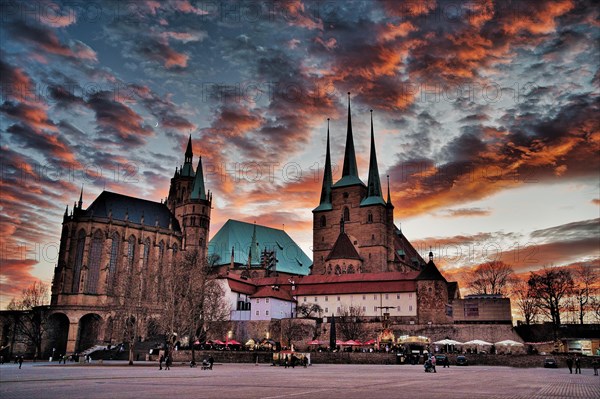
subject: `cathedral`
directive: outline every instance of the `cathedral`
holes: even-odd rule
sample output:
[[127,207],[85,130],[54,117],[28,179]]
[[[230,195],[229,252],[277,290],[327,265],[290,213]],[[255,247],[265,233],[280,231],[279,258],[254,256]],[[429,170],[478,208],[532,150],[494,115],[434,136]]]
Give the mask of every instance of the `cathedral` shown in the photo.
[[198,252],[201,259],[207,256],[212,196],[205,188],[201,157],[194,171],[191,136],[188,142],[183,165],[176,169],[170,184],[169,195],[165,202],[155,202],[111,192],[105,190],[84,210],[81,194],[70,213],[66,209],[63,221],[58,262],[55,268],[51,292],[51,331],[58,332],[50,337],[63,352],[75,352],[102,342],[109,342],[121,339],[114,335],[119,326],[114,325],[116,302],[123,290],[138,289],[141,294],[140,300],[158,305],[158,285],[155,280],[183,252],[193,250]]
[[[394,222],[394,206],[391,201],[389,176],[385,199],[378,168],[372,112],[370,135],[370,155],[367,185],[359,177],[355,152],[350,103],[348,102],[347,131],[342,175],[338,181],[333,182],[328,128],[322,189],[313,212],[313,252],[311,260],[284,230],[230,219],[209,241],[212,195],[205,187],[201,157],[194,168],[191,135],[188,142],[183,164],[175,169],[165,201],[155,202],[107,191],[103,191],[86,209],[83,204],[83,191],[70,211],[67,206],[63,219],[59,254],[52,283],[45,352],[53,348],[61,353],[73,353],[100,344],[107,345],[122,342],[124,325],[117,312],[124,293],[140,292],[134,300],[144,302],[147,308],[160,307],[161,276],[188,251],[196,251],[202,259],[208,259],[223,288],[230,310],[230,322],[257,321],[269,323],[274,320],[299,317],[295,309],[302,305],[318,304],[325,314],[335,314],[351,307],[360,309],[366,320],[389,320],[399,326],[454,324],[452,302],[461,298],[457,283],[447,281],[434,264],[432,252],[425,261]],[[461,323],[486,323],[485,316],[466,311]],[[151,315],[144,315],[144,331],[138,332],[140,340],[151,335]],[[510,307],[503,321],[510,323]],[[455,313],[462,315],[462,309],[455,309]]]

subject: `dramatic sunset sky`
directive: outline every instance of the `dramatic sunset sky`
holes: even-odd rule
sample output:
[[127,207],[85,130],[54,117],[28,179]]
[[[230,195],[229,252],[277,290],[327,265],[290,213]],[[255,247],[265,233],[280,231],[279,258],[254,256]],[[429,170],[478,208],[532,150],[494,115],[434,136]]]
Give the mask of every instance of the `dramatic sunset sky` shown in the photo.
[[0,29],[0,124],[2,135],[0,307],[35,279],[51,282],[65,206],[72,207],[84,185],[84,208],[104,189],[157,201],[166,197],[174,168],[182,164],[187,137],[192,134],[195,159],[202,154],[207,188],[214,193],[211,231],[214,235],[229,217],[285,229],[312,258],[312,209],[318,204],[325,150],[326,118],[331,118],[332,162],[341,166],[345,141],[347,92],[351,92],[354,135],[360,174],[367,181],[369,141],[369,109],[373,109],[377,151],[383,188],[389,173],[396,222],[425,257],[431,245],[438,264],[448,277],[488,260],[503,259],[522,274],[546,265],[600,264],[600,132],[599,13],[593,1],[316,1],[308,0],[260,1],[56,1],[2,1]]

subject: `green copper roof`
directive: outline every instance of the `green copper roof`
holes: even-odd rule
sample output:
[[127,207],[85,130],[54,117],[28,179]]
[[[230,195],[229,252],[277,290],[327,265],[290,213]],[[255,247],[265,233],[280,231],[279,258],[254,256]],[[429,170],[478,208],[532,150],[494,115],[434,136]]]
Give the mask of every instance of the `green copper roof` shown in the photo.
[[206,196],[204,183],[203,176],[202,159],[200,156],[198,163],[196,173],[192,185],[192,190],[190,196],[191,199],[197,199],[206,200]]
[[194,172],[192,164],[193,154],[192,149],[192,145],[191,136],[190,134],[185,155],[184,165],[182,167],[180,173],[181,176],[188,177],[192,177],[194,176]]
[[332,178],[332,173],[330,155],[329,125],[329,118],[328,121],[327,137],[326,154],[326,158],[325,162],[322,188],[320,202],[319,206],[312,211],[318,211],[331,210],[332,208],[331,200]]
[[332,204],[330,203],[325,203],[321,204],[314,209],[313,208],[313,212],[325,211],[329,211],[333,209]]
[[250,248],[253,240],[254,225],[256,229],[255,241],[258,254],[265,249],[276,251],[277,264],[276,271],[300,275],[308,275],[312,261],[285,231],[264,226],[229,219],[209,242],[209,255],[216,255],[220,258],[216,265],[225,265],[230,263],[232,246],[234,250],[234,262],[243,265],[247,265]]
[[360,203],[360,206],[365,206],[374,205],[378,204],[386,206],[386,204],[382,197],[378,197],[377,196],[373,197],[367,197],[363,199]]
[[360,184],[364,185],[358,176],[358,171],[355,153],[353,138],[351,117],[350,100],[348,96],[348,113],[347,132],[345,152],[342,174],[342,177],[333,187],[341,187],[351,185]]
[[375,145],[374,134],[373,122],[372,109],[371,111],[371,146],[370,155],[369,174],[367,188],[367,197],[376,197],[380,198],[383,203],[382,193],[377,161]]

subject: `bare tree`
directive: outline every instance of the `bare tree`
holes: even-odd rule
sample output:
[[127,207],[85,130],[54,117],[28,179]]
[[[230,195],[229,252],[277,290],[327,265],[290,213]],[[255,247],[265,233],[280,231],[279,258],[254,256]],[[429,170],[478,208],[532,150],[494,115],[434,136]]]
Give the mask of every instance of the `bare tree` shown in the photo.
[[511,266],[501,261],[491,261],[479,265],[469,273],[466,276],[468,286],[471,290],[473,294],[484,294],[507,295],[511,281],[514,277],[514,272]]
[[13,298],[7,307],[8,310],[19,310],[24,312],[15,319],[16,324],[15,327],[20,333],[28,339],[35,348],[35,357],[41,356],[41,348],[43,336],[46,330],[48,322],[48,311],[47,306],[49,303],[49,285],[39,281],[35,281],[28,287],[22,290],[22,296],[18,299]]
[[538,272],[532,272],[528,280],[528,285],[531,293],[539,302],[538,304],[541,310],[549,316],[555,327],[561,326],[561,311],[563,310],[564,300],[572,293],[573,287],[573,280],[569,271],[550,268],[545,268]]
[[282,341],[287,343],[289,348],[291,348],[293,341],[298,341],[303,339],[308,336],[311,332],[311,328],[307,325],[303,323],[301,319],[291,319],[282,319],[279,323],[281,338]]
[[535,323],[539,310],[539,301],[531,292],[527,282],[521,280],[517,280],[511,285],[512,295],[519,310],[523,316],[525,324],[529,325]]
[[167,337],[177,336],[181,338],[187,337],[192,346],[192,360],[194,360],[195,354],[193,343],[197,340],[204,341],[212,328],[229,319],[230,311],[223,289],[217,280],[217,275],[212,272],[216,259],[201,259],[197,251],[187,251],[182,253],[182,257],[174,262],[172,269],[163,278],[164,288],[161,300],[161,315],[158,319]]
[[300,315],[305,318],[316,317],[320,317],[323,312],[323,310],[321,306],[317,304],[305,303],[301,305],[296,307],[296,312]]
[[121,274],[114,284],[113,306],[116,310],[114,320],[117,327],[121,332],[122,342],[129,345],[129,364],[132,365],[134,360],[135,345],[139,338],[149,315],[157,312],[158,309],[157,305],[148,300],[144,290],[143,279],[150,279],[150,276],[132,268],[126,272]]
[[356,340],[363,339],[365,334],[365,327],[362,321],[362,317],[364,317],[364,312],[361,306],[352,306],[348,307],[344,306],[337,312],[336,318],[336,322],[339,330],[345,338],[347,340]]
[[590,300],[590,307],[589,305],[592,321],[596,323],[600,323],[600,294],[599,296],[597,291],[596,294],[597,295],[593,295]]
[[573,274],[574,280],[574,285],[573,296],[576,302],[579,322],[580,324],[584,324],[584,317],[594,288],[594,284],[598,278],[598,273],[596,268],[590,264],[584,264],[576,267]]

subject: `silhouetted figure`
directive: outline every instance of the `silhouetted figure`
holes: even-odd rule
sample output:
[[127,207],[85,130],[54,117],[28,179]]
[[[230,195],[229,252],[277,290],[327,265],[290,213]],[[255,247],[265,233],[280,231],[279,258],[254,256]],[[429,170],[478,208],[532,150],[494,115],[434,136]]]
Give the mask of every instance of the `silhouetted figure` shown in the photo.
[[569,370],[570,374],[572,374],[573,362],[573,360],[571,356],[569,356],[568,358],[567,356],[566,363]]
[[575,367],[575,374],[579,373],[580,375],[581,373],[580,358],[577,356],[576,356],[574,361]]
[[18,360],[19,368],[20,369],[21,369],[23,362],[23,356],[20,356]]
[[162,365],[165,359],[164,360],[164,355],[161,354],[159,358],[159,370],[162,370],[163,369]]

